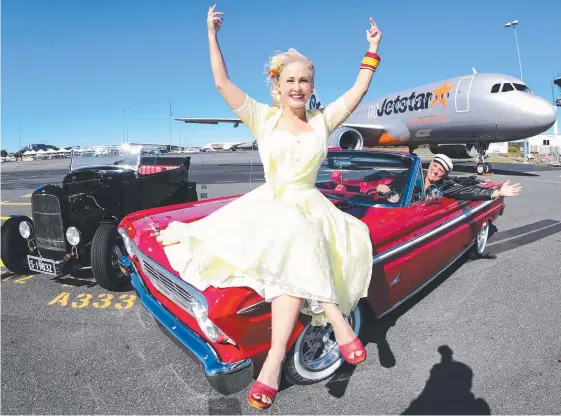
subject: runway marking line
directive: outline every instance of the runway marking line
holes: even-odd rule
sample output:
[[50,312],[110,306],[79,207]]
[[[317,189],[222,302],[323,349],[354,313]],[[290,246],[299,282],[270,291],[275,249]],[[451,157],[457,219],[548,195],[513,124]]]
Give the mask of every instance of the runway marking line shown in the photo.
[[35,276],[36,275],[29,275],[27,276],[26,276],[19,278],[15,280],[13,280],[17,283],[21,284],[25,284],[25,281]]
[[[70,292],[62,292],[51,300],[47,305],[54,305],[64,307],[70,306],[75,309],[82,309],[89,306],[95,309],[104,309],[110,306],[115,295],[107,293],[102,293],[97,295],[97,299],[90,304],[90,303],[94,295],[87,293],[81,293],[76,295],[76,299],[69,304],[70,298]],[[117,297],[124,302],[113,302],[113,307],[118,310],[125,310],[133,307],[138,296],[134,295],[125,294]]]
[[525,178],[526,180],[535,181],[544,182],[548,183],[561,184],[561,181],[550,181],[546,180],[534,179]]
[[23,195],[22,198],[29,198],[33,195],[31,194],[26,194],[28,195]]
[[31,202],[1,202],[0,205],[5,206],[24,206],[31,205]]
[[9,219],[11,217],[6,216],[2,216],[1,215],[0,220],[5,221]]

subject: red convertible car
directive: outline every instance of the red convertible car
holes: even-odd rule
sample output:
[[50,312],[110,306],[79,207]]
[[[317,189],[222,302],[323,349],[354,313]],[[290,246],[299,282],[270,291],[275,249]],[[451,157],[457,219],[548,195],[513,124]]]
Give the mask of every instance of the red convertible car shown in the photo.
[[[420,159],[414,155],[373,151],[331,150],[318,174],[317,187],[342,210],[361,219],[370,228],[374,251],[370,293],[348,318],[358,334],[364,319],[364,307],[369,306],[377,318],[387,314],[428,284],[468,250],[483,255],[489,233],[489,226],[504,210],[503,198],[487,201],[457,201],[444,197],[436,191],[427,194],[424,189],[424,173]],[[201,293],[184,280],[170,267],[162,247],[156,241],[157,233],[172,221],[191,222],[206,216],[235,199],[239,195],[145,210],[130,214],[121,221],[118,229],[129,255],[120,258],[120,267],[130,278],[138,297],[164,331],[202,365],[209,383],[220,393],[229,394],[244,389],[257,373],[269,349],[271,336],[270,305],[252,290],[244,287],[222,289],[210,287]],[[307,316],[302,314],[289,341],[289,350],[283,373],[290,383],[309,384],[331,377],[344,360],[339,351],[330,327],[312,327]],[[380,182],[390,187],[390,192],[383,195],[372,192]],[[499,187],[499,183],[485,182],[480,186]]]

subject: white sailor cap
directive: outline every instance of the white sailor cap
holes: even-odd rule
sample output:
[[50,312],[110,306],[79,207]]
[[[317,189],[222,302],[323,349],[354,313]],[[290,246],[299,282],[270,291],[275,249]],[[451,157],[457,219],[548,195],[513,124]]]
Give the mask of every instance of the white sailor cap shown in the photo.
[[448,174],[453,168],[453,164],[450,158],[447,156],[443,154],[437,154],[436,156],[435,154],[433,161],[440,163],[446,171]]

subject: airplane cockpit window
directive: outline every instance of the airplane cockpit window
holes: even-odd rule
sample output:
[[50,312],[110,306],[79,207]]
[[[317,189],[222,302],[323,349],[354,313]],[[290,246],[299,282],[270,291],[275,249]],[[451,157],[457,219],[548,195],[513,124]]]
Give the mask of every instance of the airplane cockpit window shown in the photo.
[[513,83],[513,84],[517,91],[527,92],[531,93],[532,92],[526,85],[517,83]]
[[511,83],[504,83],[502,88],[502,92],[514,91],[514,88]]
[[501,84],[499,83],[494,85],[493,85],[491,89],[491,93],[498,93],[500,89]]

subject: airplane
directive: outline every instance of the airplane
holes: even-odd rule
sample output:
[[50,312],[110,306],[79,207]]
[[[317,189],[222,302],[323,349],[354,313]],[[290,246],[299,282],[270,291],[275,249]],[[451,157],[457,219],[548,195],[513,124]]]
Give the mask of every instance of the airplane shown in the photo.
[[[472,158],[479,156],[476,170],[479,175],[492,172],[492,166],[484,160],[490,143],[518,140],[537,135],[549,129],[556,121],[556,110],[547,100],[536,95],[520,79],[499,73],[479,73],[473,68],[473,73],[454,77],[362,102],[340,127],[333,131],[329,138],[329,148],[360,149],[365,147],[388,146],[408,146],[411,154],[421,145],[428,145],[433,154],[442,153],[452,158]],[[236,128],[242,122],[236,118],[193,118],[173,117],[177,121],[206,124],[233,123]],[[315,88],[307,104],[308,108],[322,108]]]

